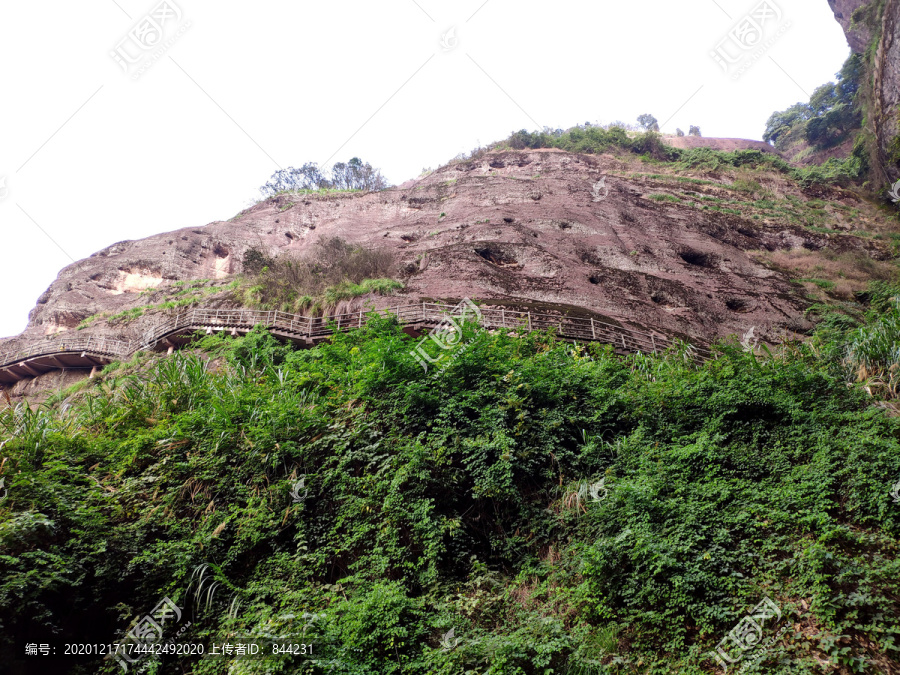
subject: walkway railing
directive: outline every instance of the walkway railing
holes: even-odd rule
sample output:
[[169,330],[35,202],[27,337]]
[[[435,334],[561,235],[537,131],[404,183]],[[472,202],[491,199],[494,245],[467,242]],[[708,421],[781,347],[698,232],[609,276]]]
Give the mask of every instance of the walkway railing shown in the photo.
[[[363,311],[320,317],[310,317],[283,312],[240,309],[193,309],[178,312],[144,334],[139,341],[131,343],[105,338],[53,338],[34,343],[22,350],[0,353],[0,368],[31,358],[71,352],[84,352],[117,358],[126,358],[140,350],[153,350],[168,337],[196,330],[224,330],[247,331],[260,324],[276,333],[290,338],[323,339],[335,332],[363,326],[372,315]],[[559,337],[579,341],[595,341],[609,344],[624,352],[658,353],[671,346],[673,341],[664,335],[633,330],[587,317],[579,317],[480,307],[480,324],[487,329],[509,328],[531,331],[555,328]],[[432,303],[418,303],[378,310],[378,314],[395,316],[402,324],[420,324],[425,327],[445,322],[454,306]],[[703,360],[711,357],[711,352],[704,347],[690,346],[696,357]]]
[[120,357],[128,356],[133,350],[133,344],[125,341],[106,338],[99,338],[93,337],[68,337],[47,339],[32,343],[26,348],[15,351],[0,352],[0,367],[30,358],[40,356],[81,352],[88,352],[92,354]]

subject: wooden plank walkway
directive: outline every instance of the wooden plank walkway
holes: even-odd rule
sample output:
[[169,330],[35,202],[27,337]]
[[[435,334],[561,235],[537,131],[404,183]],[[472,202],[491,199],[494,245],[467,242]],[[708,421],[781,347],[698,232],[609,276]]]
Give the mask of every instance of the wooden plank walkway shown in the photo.
[[[135,352],[169,350],[190,341],[198,331],[210,334],[217,331],[226,331],[232,335],[245,334],[258,325],[266,326],[273,334],[304,347],[310,347],[329,338],[335,332],[363,326],[371,316],[363,311],[322,317],[309,317],[277,311],[194,309],[177,312],[146,333],[136,342],[97,338],[57,337],[39,341],[20,351],[0,353],[0,383],[7,384],[58,369],[92,368],[131,357]],[[674,342],[662,333],[645,333],[587,318],[479,307],[481,327],[490,330],[505,328],[532,331],[555,328],[559,339],[610,344],[620,353],[655,353],[669,348]],[[379,310],[379,314],[394,316],[409,332],[420,333],[448,323],[448,316],[453,316],[454,306],[434,303],[419,303]],[[696,360],[706,360],[713,354],[705,347],[690,346]]]

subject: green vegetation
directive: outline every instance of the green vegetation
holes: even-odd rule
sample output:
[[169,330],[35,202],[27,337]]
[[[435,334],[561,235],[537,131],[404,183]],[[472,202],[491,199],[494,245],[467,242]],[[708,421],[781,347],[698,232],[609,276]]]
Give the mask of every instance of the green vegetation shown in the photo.
[[[721,186],[721,184],[714,181],[674,175],[641,173],[637,172],[625,173],[631,177],[638,178],[644,177],[665,182],[674,182],[687,183],[697,185],[704,185]],[[610,174],[616,173],[611,171]]]
[[664,144],[659,134],[652,131],[636,134],[629,133],[625,128],[618,126],[603,127],[597,126],[577,126],[565,131],[560,129],[531,132],[524,129],[514,133],[507,139],[491,147],[517,149],[554,147],[570,152],[593,154],[606,152],[617,148],[638,154],[646,154],[658,159],[671,161],[679,156],[679,151]]
[[800,102],[783,111],[773,113],[767,122],[763,138],[783,152],[794,155],[794,161],[800,161],[816,151],[830,148],[843,142],[855,134],[853,149],[848,157],[842,159],[831,157],[824,163],[793,171],[794,177],[803,188],[819,184],[837,184],[844,185],[862,180],[869,171],[869,145],[871,141],[861,129],[865,106],[865,91],[861,88],[866,79],[866,56],[852,53],[837,75],[837,82],[824,84],[815,90],[808,103]]
[[653,194],[648,197],[652,200],[661,202],[663,201],[677,203],[683,203],[682,200],[677,197],[671,195],[663,194]]
[[318,240],[313,252],[305,256],[284,255],[274,258],[256,248],[247,249],[243,258],[244,271],[248,276],[236,293],[238,300],[246,306],[280,310],[294,313],[319,312],[334,306],[337,302],[373,293],[387,296],[404,286],[392,278],[396,272],[393,254],[384,250],[369,250],[354,246],[338,238]]
[[789,164],[773,153],[768,153],[757,150],[738,150],[730,152],[719,151],[708,148],[696,148],[679,152],[679,157],[675,160],[673,168],[677,170],[702,170],[708,172],[714,172],[739,168],[762,170],[767,170],[790,174],[792,170]]
[[[725,152],[708,148],[678,149],[667,145],[658,133],[658,123],[651,114],[639,115],[640,134],[632,131],[633,127],[619,123],[603,126],[584,124],[565,130],[546,127],[541,131],[530,132],[524,129],[513,133],[508,139],[491,145],[488,149],[558,148],[569,152],[595,154],[618,150],[642,155],[646,161],[670,163],[676,171],[703,171],[708,173],[739,168],[757,171],[772,171],[788,175],[804,189],[819,185],[848,185],[864,178],[869,170],[868,143],[864,134],[859,133],[863,106],[860,86],[864,78],[863,56],[852,55],[837,75],[837,82],[825,84],[816,90],[808,103],[798,103],[785,111],[773,113],[767,123],[763,138],[783,152],[802,146],[800,152],[806,156],[815,151],[835,146],[857,132],[852,153],[844,159],[830,158],[824,163],[803,168],[795,168],[775,154],[752,150]],[[701,136],[700,128],[692,125],[688,133],[693,136]],[[896,156],[900,158],[900,138],[898,136]]]
[[667,145],[659,134],[651,131],[637,134],[631,133],[621,127],[579,126],[566,131],[545,129],[541,132],[517,131],[506,140],[493,145],[493,149],[516,149],[554,147],[570,152],[593,154],[608,152],[618,149],[645,156],[648,161],[665,162],[675,171],[702,171],[708,173],[738,169],[757,171],[771,171],[791,176],[803,189],[815,185],[848,184],[859,179],[866,165],[864,159],[864,147],[860,144],[851,157],[843,160],[832,158],[820,166],[795,168],[775,154],[754,150],[719,151],[708,148],[677,149]]
[[832,289],[835,285],[835,282],[832,281],[814,278],[799,278],[795,280],[798,283],[812,283],[824,290]]
[[[141,292],[138,297],[161,295],[170,299],[161,302],[135,307],[113,314],[106,312],[97,313],[86,318],[80,322],[76,329],[83,330],[97,321],[102,320],[110,324],[126,324],[135,319],[153,311],[174,309],[200,303],[209,296],[227,290],[233,290],[237,285],[235,280],[224,286],[209,279],[199,279],[195,280],[179,280],[165,287],[147,289]],[[177,292],[172,291],[177,288]]]
[[358,285],[348,280],[326,289],[323,296],[326,303],[332,305],[340,301],[354,298],[369,294],[390,295],[395,291],[403,288],[403,284],[393,279],[364,279]]
[[[70,642],[108,642],[118,639],[166,595],[180,605],[193,622],[179,640],[208,645],[235,635],[300,634],[315,647],[314,656],[238,662],[161,655],[149,673],[416,673],[425,674],[711,673],[717,666],[708,653],[765,596],[777,603],[786,630],[750,671],[820,674],[826,661],[845,672],[884,673],[897,658],[900,623],[900,507],[889,494],[900,477],[900,421],[878,406],[893,406],[900,351],[900,307],[894,286],[872,288],[867,317],[829,313],[808,345],[788,344],[773,353],[723,344],[719,358],[696,366],[681,347],[663,356],[616,356],[609,347],[562,344],[547,334],[488,333],[465,324],[460,348],[444,370],[424,372],[410,352],[416,344],[387,316],[311,350],[294,351],[258,329],[245,338],[208,337],[196,345],[204,354],[183,352],[116,365],[54,407],[0,411],[7,496],[0,504],[0,658],[12,637],[63,635]],[[118,665],[95,658],[71,673],[119,673]]]
[[808,103],[797,103],[784,111],[773,113],[767,122],[763,139],[774,144],[779,149],[786,150],[790,144],[801,139],[812,146],[822,148],[830,147],[844,140],[853,131],[859,128],[861,119],[860,106],[857,96],[864,73],[863,57],[859,54],[851,54],[837,75],[837,83],[830,82],[819,87],[815,90]]
[[339,162],[332,165],[331,176],[327,177],[316,163],[309,162],[298,168],[290,167],[277,171],[259,190],[266,198],[285,193],[308,193],[313,192],[326,193],[334,191],[375,191],[387,188],[389,184],[378,169],[354,156],[348,163]]

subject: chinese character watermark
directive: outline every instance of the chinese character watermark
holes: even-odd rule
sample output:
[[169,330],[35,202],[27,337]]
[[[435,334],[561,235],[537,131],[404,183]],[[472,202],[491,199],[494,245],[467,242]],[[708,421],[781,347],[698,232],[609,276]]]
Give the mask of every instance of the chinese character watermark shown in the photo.
[[750,10],[715,46],[710,55],[726,74],[731,74],[731,80],[737,80],[758,60],[767,52],[791,25],[790,21],[782,22],[782,12],[779,6],[770,0],[763,0]]
[[[894,183],[888,193],[890,198],[891,196],[892,202],[896,203],[900,202],[900,179]],[[0,199],[2,199],[2,195],[0,195]]]
[[[463,336],[463,323],[467,320],[474,320],[480,323],[483,317],[479,308],[469,299],[465,298],[425,337],[420,340],[415,349],[410,352],[427,373],[429,363],[435,364],[448,357],[449,353],[460,346]],[[434,358],[425,350],[425,345],[429,344],[429,340],[438,346],[440,350]],[[465,350],[457,350],[453,357],[454,360]],[[436,377],[450,364],[447,363],[442,370],[431,377]]]
[[457,35],[457,26],[453,26],[440,34],[439,44],[443,52],[449,52],[455,49],[459,44],[459,39]]
[[152,650],[152,645],[162,639],[167,622],[179,623],[182,616],[182,611],[169,597],[164,597],[149,614],[145,615],[126,635],[126,639],[116,645],[115,659],[126,672]]
[[708,652],[723,668],[727,674],[728,665],[738,662],[754,650],[761,650],[752,657],[756,660],[762,657],[762,649],[771,646],[787,629],[787,625],[775,636],[764,643],[760,642],[766,622],[774,619],[775,623],[781,619],[781,610],[770,598],[766,597],[746,616],[719,642],[714,652]]
[[[307,498],[309,491],[305,486],[305,475],[302,475],[299,480],[295,482],[290,493],[294,503],[302,503]],[[301,497],[300,492],[301,490],[305,490]]]
[[598,202],[602,201],[609,195],[609,189],[605,184],[606,176],[602,176],[600,180],[592,185],[592,202]]
[[460,639],[455,637],[455,629],[452,628],[440,638],[440,643],[443,651],[450,651],[459,645]]
[[609,494],[609,489],[605,487],[605,477],[597,482],[590,485],[589,490],[592,500],[592,501],[597,502],[603,501]]
[[25,647],[25,656],[35,656],[39,655],[46,656],[50,655],[50,648],[49,644],[43,643],[39,644],[35,643],[28,643]]
[[744,334],[740,343],[745,352],[752,352],[758,344],[758,340],[755,336],[755,326],[753,326]]
[[109,53],[113,59],[132,80],[137,80],[174,45],[191,25],[190,21],[181,23],[182,11],[176,3],[170,0],[164,0],[156,5],[143,17],[135,25],[115,46]]
[[315,622],[321,619],[325,619],[327,615],[324,613],[314,613],[304,612],[301,617],[305,622],[302,630],[302,634],[305,635],[307,630],[308,629],[315,624]]

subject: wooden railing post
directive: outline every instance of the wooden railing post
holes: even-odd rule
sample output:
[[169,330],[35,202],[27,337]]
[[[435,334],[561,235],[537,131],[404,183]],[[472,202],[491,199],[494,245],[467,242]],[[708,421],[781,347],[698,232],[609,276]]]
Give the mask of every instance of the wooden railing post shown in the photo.
[[532,329],[531,314],[529,310],[527,317],[527,326],[529,331],[533,330]]
[[591,325],[592,339],[594,340],[598,339],[596,337],[596,332],[593,318],[591,317],[590,322],[591,320]]

